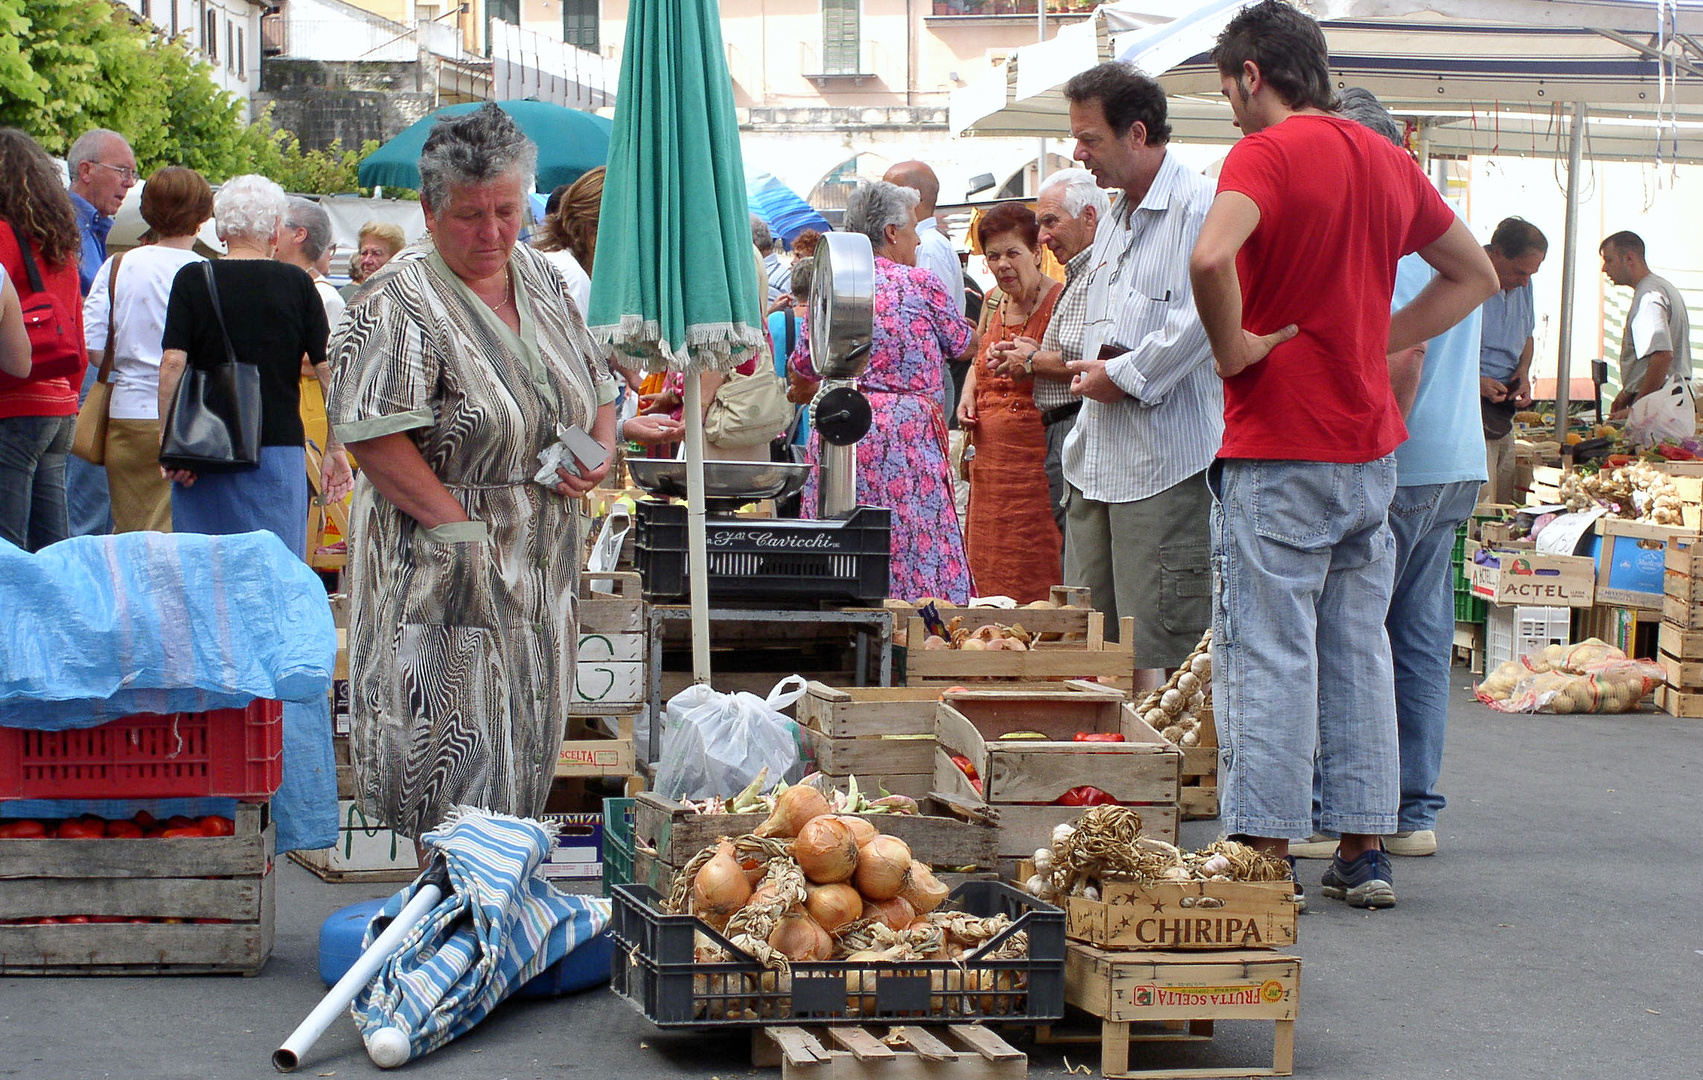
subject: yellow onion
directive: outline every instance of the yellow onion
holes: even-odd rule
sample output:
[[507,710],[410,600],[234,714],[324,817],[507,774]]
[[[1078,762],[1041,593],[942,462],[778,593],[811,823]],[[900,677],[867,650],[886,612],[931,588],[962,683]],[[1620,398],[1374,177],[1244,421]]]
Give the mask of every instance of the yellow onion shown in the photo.
[[914,910],[908,902],[898,896],[880,901],[866,900],[862,913],[863,918],[878,918],[883,924],[896,931],[905,929],[916,917]]
[[831,959],[834,946],[833,938],[803,910],[796,908],[781,917],[766,941],[770,946],[794,961],[818,961]]
[[798,784],[788,788],[777,797],[775,807],[769,818],[754,831],[758,837],[795,838],[804,824],[815,817],[829,813],[830,807],[825,797],[815,788],[806,784]]
[[723,840],[718,846],[716,854],[699,869],[693,880],[692,895],[693,913],[708,917],[709,921],[719,920],[724,924],[726,919],[745,905],[752,893],[752,888],[734,855],[731,841]]
[[862,916],[863,900],[852,886],[842,883],[834,883],[817,886],[807,886],[806,910],[823,928],[831,933]]
[[778,888],[775,884],[771,883],[760,886],[753,891],[743,907],[763,908],[772,903],[778,895]]
[[820,815],[805,823],[794,843],[793,856],[808,880],[821,885],[844,881],[852,876],[858,865],[859,855],[852,831],[844,822],[828,815]]
[[861,950],[849,954],[845,959],[849,966],[845,979],[847,992],[847,1007],[863,1013],[871,1013],[877,1008],[877,999],[874,992],[877,988],[878,976],[877,972],[856,966],[880,962],[892,961],[898,958],[899,948]]
[[878,830],[875,825],[865,818],[855,815],[834,815],[835,819],[844,823],[852,831],[855,842],[859,848],[879,834]]
[[740,865],[749,884],[755,888],[765,875],[767,870],[767,863],[749,856],[740,860]]
[[883,901],[897,896],[905,880],[906,873],[912,861],[909,847],[901,839],[883,834],[868,841],[858,852],[854,884],[861,895],[870,900]]
[[934,910],[949,896],[950,889],[935,878],[927,864],[914,860],[909,864],[902,884],[897,895],[907,900],[919,914],[926,914]]

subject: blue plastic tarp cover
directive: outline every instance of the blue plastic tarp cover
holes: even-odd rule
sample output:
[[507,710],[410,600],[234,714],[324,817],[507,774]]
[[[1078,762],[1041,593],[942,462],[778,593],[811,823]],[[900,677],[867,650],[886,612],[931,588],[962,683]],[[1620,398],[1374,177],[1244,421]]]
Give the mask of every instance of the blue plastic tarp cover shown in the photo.
[[322,581],[270,531],[223,536],[142,532],[66,540],[34,554],[0,543],[0,726],[55,730],[92,726],[137,713],[165,714],[241,707],[258,697],[284,701],[284,773],[273,807],[278,851],[332,846],[338,825],[328,696],[336,657],[336,634]]

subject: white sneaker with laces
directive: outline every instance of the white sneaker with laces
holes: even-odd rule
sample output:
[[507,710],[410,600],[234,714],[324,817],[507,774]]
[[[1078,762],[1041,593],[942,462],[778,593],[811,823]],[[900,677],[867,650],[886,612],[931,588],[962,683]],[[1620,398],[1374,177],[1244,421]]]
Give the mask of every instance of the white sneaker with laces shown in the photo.
[[1435,830],[1429,829],[1397,833],[1384,839],[1384,849],[1389,855],[1411,857],[1421,857],[1434,855],[1439,850]]

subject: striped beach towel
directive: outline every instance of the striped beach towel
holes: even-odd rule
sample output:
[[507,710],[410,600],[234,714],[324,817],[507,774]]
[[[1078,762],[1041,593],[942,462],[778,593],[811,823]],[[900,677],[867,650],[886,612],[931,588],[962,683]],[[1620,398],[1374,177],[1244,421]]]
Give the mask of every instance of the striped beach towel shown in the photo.
[[[568,953],[605,930],[610,910],[607,899],[562,894],[537,869],[555,842],[557,830],[547,823],[458,807],[420,842],[446,866],[451,890],[413,931],[350,1006],[364,1038],[381,1028],[398,1027],[410,1038],[411,1060],[436,1049],[477,1025],[497,1004]],[[369,926],[362,948],[368,947],[421,886],[418,880],[392,897]]]

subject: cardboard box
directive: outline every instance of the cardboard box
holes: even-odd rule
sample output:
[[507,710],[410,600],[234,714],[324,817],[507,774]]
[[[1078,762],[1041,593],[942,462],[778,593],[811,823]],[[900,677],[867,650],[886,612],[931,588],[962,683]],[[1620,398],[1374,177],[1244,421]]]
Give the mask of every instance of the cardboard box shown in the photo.
[[347,873],[381,871],[417,871],[419,866],[413,841],[367,817],[353,799],[340,799],[338,803],[339,830],[337,843],[331,848],[298,853],[314,867],[334,873]]
[[540,867],[544,877],[559,880],[599,880],[602,876],[603,818],[602,814],[544,814],[540,820],[556,823],[560,829],[556,844]]
[[1595,554],[1597,564],[1595,596],[1597,603],[1660,611],[1663,601],[1667,542],[1670,538],[1686,534],[1678,528],[1617,519],[1605,518],[1598,521]]
[[1507,552],[1493,552],[1494,564],[1471,563],[1467,568],[1472,594],[1499,605],[1517,605],[1590,607],[1594,601],[1596,568],[1592,558],[1554,555],[1532,551]]

